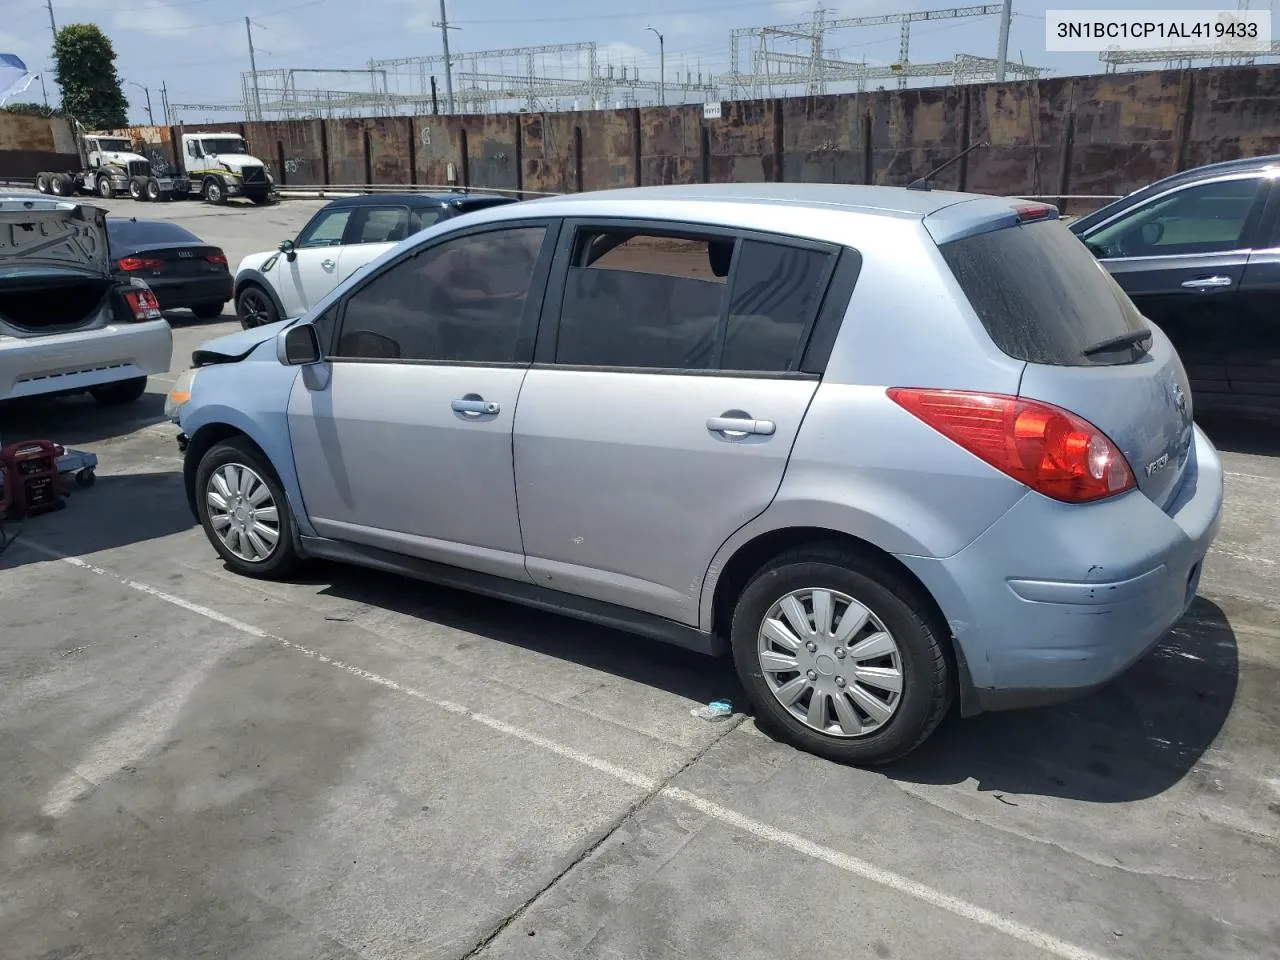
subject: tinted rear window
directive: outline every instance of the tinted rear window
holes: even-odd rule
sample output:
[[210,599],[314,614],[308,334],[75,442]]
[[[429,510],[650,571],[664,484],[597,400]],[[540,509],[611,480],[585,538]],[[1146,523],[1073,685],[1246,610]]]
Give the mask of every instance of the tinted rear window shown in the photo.
[[1058,365],[1095,365],[1130,361],[1134,354],[1123,351],[1086,356],[1086,350],[1108,340],[1149,329],[1132,303],[1084,244],[1056,220],[1015,226],[942,244],[940,251],[994,343],[1008,356],[1035,363]]
[[514,198],[489,198],[469,200],[454,201],[453,205],[460,213],[471,212],[483,209],[515,202]]
[[114,247],[122,247],[161,243],[188,243],[201,244],[199,238],[176,224],[160,221],[138,221],[108,218],[107,223],[109,242]]

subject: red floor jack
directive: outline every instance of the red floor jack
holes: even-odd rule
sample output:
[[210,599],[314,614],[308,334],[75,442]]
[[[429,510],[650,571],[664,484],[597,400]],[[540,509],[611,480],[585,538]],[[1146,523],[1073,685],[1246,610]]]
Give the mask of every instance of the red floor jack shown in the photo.
[[97,458],[95,454],[66,449],[60,445],[46,440],[29,440],[10,444],[0,448],[0,520],[12,520],[63,509],[68,491],[67,479],[73,477],[78,486],[84,488],[92,485],[96,477]]

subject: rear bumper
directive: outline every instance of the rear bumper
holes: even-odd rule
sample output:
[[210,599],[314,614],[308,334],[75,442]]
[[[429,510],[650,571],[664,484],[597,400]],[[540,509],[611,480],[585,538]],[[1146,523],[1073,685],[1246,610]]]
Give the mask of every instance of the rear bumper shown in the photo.
[[172,354],[172,332],[167,322],[160,320],[134,324],[114,324],[91,330],[28,338],[0,338],[0,400],[74,391],[169,371]]
[[1052,703],[1086,693],[1114,679],[1151,649],[1183,615],[1195,597],[1203,561],[1219,526],[1223,494],[1222,468],[1215,449],[1197,427],[1192,457],[1177,498],[1166,512],[1138,491],[1101,503],[1071,506],[1029,493],[984,534],[957,555],[944,559],[899,557],[923,582],[941,606],[958,644],[969,689],[961,691],[966,713]]
[[233,282],[229,273],[221,276],[171,279],[149,278],[145,281],[155,294],[162,309],[178,308],[211,303],[224,303],[232,299],[233,289]]

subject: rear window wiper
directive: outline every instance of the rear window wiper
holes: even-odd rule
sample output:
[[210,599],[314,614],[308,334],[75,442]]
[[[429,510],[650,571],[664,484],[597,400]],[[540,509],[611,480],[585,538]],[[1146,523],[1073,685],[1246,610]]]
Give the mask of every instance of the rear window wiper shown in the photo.
[[1082,355],[1086,357],[1092,357],[1096,355],[1130,347],[1138,346],[1151,339],[1153,334],[1149,331],[1133,331],[1102,340],[1082,350]]

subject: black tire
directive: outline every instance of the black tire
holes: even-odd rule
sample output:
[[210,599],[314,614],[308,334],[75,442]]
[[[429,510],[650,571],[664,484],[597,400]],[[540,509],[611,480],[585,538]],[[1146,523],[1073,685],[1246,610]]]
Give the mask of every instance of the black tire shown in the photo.
[[[842,763],[874,765],[888,762],[910,753],[934,731],[950,707],[953,687],[945,626],[931,604],[897,573],[856,552],[831,545],[816,545],[788,551],[774,559],[756,574],[739,597],[732,617],[731,638],[734,660],[740,678],[761,720],[784,740],[805,751]],[[831,589],[851,597],[872,611],[898,644],[903,688],[894,713],[881,727],[864,736],[850,738],[821,733],[791,714],[776,698],[766,680],[757,651],[758,633],[770,608],[793,591],[808,588]]]
[[253,204],[257,206],[263,206],[271,203],[271,198],[268,196],[251,196],[250,199]]
[[129,188],[129,194],[131,199],[141,202],[148,199],[145,192],[145,181],[143,178],[135,177],[130,179]]
[[50,193],[50,178],[48,174],[44,173],[39,173],[35,180],[35,188],[38,193],[42,194],[46,194]]
[[50,177],[50,192],[56,196],[63,197],[71,195],[73,191],[71,182],[65,174],[55,174]]
[[249,283],[244,286],[236,297],[236,313],[244,330],[278,321],[280,317],[271,296],[257,284]]
[[[289,506],[276,472],[257,448],[244,437],[233,437],[210,448],[199,461],[195,477],[195,500],[199,519],[209,541],[219,555],[235,573],[260,579],[277,579],[288,575],[298,564],[300,559],[294,544],[294,524]],[[277,508],[279,535],[272,551],[266,559],[250,562],[236,555],[222,540],[214,530],[210,519],[207,492],[214,472],[229,464],[248,467],[265,483]]]
[[192,312],[198,319],[205,320],[211,320],[220,317],[223,311],[224,304],[220,302],[200,304],[191,307]]
[[104,199],[112,199],[114,196],[114,189],[108,176],[103,176],[98,178],[95,184],[95,190],[98,196]]
[[158,202],[165,197],[158,180],[153,177],[146,178],[145,189],[145,195],[147,200],[154,202]]
[[221,206],[227,204],[227,198],[224,186],[215,178],[211,177],[204,182],[202,190],[202,197],[205,202],[215,205]]
[[90,388],[89,392],[94,399],[100,403],[107,406],[123,405],[135,402],[142,397],[145,392],[147,384],[147,377],[140,377]]

